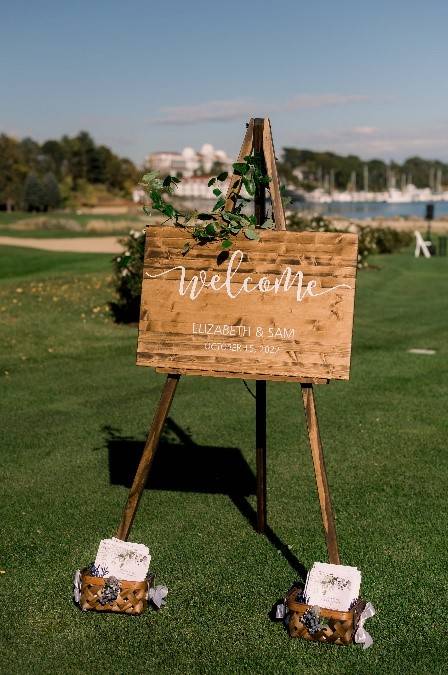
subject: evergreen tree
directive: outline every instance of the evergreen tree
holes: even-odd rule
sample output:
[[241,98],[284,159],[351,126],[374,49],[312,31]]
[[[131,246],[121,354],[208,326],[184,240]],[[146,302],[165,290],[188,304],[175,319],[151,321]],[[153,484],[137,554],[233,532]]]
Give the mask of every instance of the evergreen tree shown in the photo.
[[58,183],[53,173],[49,171],[44,177],[42,183],[42,187],[44,191],[45,195],[45,203],[49,210],[55,209],[59,207],[61,201],[61,197]]
[[46,208],[46,199],[44,190],[41,183],[35,173],[29,173],[25,179],[23,193],[23,201],[24,209],[28,211],[44,211]]
[[46,164],[49,168],[47,169],[56,175],[57,179],[61,179],[63,176],[64,161],[66,161],[63,145],[58,140],[48,140],[41,146],[41,150],[46,160]]

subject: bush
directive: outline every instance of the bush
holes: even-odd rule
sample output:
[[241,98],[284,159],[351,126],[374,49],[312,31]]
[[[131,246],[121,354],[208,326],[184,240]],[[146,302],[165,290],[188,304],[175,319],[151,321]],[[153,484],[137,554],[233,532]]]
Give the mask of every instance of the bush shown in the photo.
[[128,235],[120,240],[124,248],[124,252],[113,259],[113,282],[118,299],[109,304],[112,314],[117,322],[126,323],[138,322],[139,316],[140,302],[142,278],[145,238],[144,230],[140,231],[131,230]]
[[345,232],[353,232],[358,234],[358,268],[368,267],[368,256],[379,253],[391,253],[396,252],[405,247],[409,246],[413,238],[411,232],[400,231],[387,227],[383,227],[375,228],[370,226],[353,223],[346,227],[335,227],[331,221],[321,216],[315,216],[310,218],[306,218],[297,214],[291,214],[288,219],[288,229],[296,231]]
[[45,211],[47,207],[46,200],[45,191],[39,179],[34,173],[29,173],[26,177],[23,189],[23,205],[25,210],[31,212],[40,212]]
[[45,195],[45,203],[49,210],[57,209],[61,203],[61,197],[58,183],[53,173],[49,172],[43,177],[42,183],[42,187],[44,191]]
[[82,231],[82,226],[76,219],[59,216],[47,215],[49,216],[32,216],[15,221],[10,227],[10,229],[20,231],[49,230],[53,230]]
[[385,227],[375,229],[376,237],[376,244],[377,252],[386,254],[395,252],[410,245],[413,241],[414,237],[413,233],[406,231],[401,231],[386,227]]

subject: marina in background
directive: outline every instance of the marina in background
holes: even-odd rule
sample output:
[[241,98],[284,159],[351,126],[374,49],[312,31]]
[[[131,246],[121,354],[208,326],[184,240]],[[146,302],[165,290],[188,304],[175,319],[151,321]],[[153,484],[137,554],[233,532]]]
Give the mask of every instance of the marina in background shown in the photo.
[[[317,214],[325,216],[338,216],[343,218],[356,220],[373,219],[396,219],[400,218],[425,220],[426,208],[427,203],[433,203],[433,199],[423,202],[391,202],[353,201],[349,202],[337,201],[312,202],[306,201],[295,201],[289,205],[289,209],[307,213]],[[435,218],[440,219],[448,218],[448,201],[438,201],[434,206]]]

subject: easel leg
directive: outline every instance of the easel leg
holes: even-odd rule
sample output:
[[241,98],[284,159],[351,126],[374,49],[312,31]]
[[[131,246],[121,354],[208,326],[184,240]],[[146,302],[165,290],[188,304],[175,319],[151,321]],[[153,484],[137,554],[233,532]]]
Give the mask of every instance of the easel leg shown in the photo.
[[146,442],[128,497],[123,513],[121,522],[116,535],[118,539],[127,540],[135,515],[142,492],[144,488],[164,424],[170,408],[180,376],[178,375],[168,375],[164,387]]
[[330,563],[336,564],[340,564],[340,560],[334,518],[326,472],[315,404],[313,384],[301,384],[301,390],[308,430],[309,439],[318,493],[323,524],[325,533],[326,542]]
[[266,381],[260,380],[256,382],[256,464],[257,486],[257,532],[263,533],[266,526]]

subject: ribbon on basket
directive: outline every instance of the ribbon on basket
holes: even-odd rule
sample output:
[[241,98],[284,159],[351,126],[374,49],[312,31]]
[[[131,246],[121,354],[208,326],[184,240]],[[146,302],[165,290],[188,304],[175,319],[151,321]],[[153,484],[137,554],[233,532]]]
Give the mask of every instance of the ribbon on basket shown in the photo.
[[284,601],[277,603],[275,610],[275,619],[277,620],[281,620],[285,619],[287,612],[286,604],[285,601]]
[[168,588],[163,585],[158,585],[158,586],[150,588],[148,594],[148,598],[157,609],[160,609],[162,605],[167,604],[165,599],[168,593]]
[[79,568],[75,573],[73,583],[73,597],[76,604],[79,604],[81,595],[81,571]]
[[375,610],[372,604],[369,601],[366,605],[363,611],[360,616],[358,627],[355,633],[354,640],[356,644],[362,644],[363,649],[367,649],[373,644],[373,640],[370,634],[364,629],[364,625],[365,621],[375,615]]

